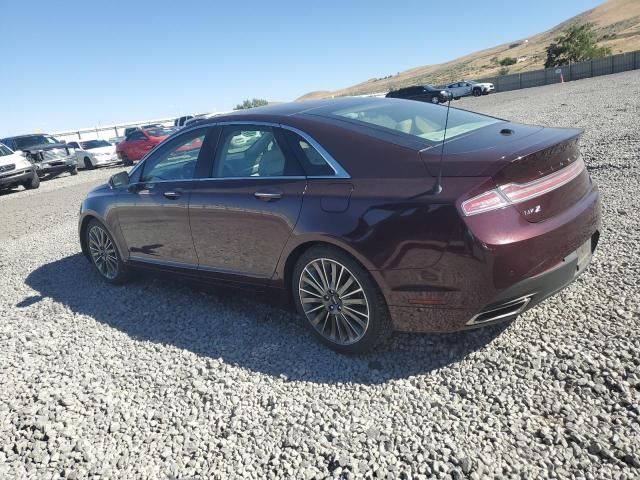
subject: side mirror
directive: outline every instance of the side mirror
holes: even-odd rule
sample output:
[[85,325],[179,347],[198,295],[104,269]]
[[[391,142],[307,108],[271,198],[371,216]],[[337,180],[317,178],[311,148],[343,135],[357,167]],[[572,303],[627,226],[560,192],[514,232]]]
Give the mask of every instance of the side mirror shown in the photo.
[[110,177],[109,181],[109,185],[113,188],[121,188],[129,185],[130,181],[128,173],[125,171],[117,173]]

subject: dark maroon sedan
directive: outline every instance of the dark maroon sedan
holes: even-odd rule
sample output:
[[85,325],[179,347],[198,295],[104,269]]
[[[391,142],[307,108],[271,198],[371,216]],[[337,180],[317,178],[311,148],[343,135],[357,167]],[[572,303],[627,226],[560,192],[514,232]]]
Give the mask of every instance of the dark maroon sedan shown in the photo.
[[447,107],[396,99],[348,98],[259,108],[198,121],[165,140],[128,173],[114,174],[109,183],[93,190],[82,203],[79,226],[82,250],[106,281],[120,284],[135,268],[159,269],[199,280],[288,296],[320,340],[342,352],[363,351],[381,342],[392,330],[419,332],[452,331],[509,320],[568,285],[585,269],[597,244],[600,226],[599,194],[588,174],[578,148],[580,131],[523,125],[452,108],[443,145]]

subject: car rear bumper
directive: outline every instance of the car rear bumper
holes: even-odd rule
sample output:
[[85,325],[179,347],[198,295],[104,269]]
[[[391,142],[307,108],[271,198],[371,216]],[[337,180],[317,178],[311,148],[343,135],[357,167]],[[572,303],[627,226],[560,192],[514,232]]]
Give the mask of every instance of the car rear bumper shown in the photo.
[[[590,254],[596,249],[601,225],[599,192],[594,186],[582,200],[555,217],[536,224],[523,221],[517,212],[502,212],[501,222],[492,222],[491,215],[476,217],[455,247],[450,247],[437,264],[428,269],[372,273],[382,287],[395,328],[400,331],[427,332],[457,331],[512,319],[567,286],[584,271],[591,257],[578,259],[578,250],[584,245],[589,245]],[[513,224],[505,221],[505,217],[512,215]]]

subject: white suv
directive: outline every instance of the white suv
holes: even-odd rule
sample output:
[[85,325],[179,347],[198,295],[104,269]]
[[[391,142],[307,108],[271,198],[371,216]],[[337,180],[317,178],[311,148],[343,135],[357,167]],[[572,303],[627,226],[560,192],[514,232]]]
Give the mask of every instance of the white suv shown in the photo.
[[449,84],[445,88],[453,97],[454,99],[458,99],[462,97],[472,95],[477,96],[486,95],[495,91],[494,84],[489,82],[483,83],[472,81],[463,81]]
[[13,188],[19,185],[23,185],[26,189],[36,189],[40,186],[40,181],[35,168],[32,163],[21,154],[16,153],[0,142],[0,190]]

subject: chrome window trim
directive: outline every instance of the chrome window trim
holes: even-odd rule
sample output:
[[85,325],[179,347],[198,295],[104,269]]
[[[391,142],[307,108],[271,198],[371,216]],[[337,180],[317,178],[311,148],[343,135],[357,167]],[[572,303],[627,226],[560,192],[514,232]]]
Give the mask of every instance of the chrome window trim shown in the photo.
[[350,176],[336,160],[314,139],[306,133],[294,127],[286,125],[279,125],[284,129],[294,132],[300,136],[319,152],[325,161],[333,170],[335,174],[334,176],[312,176],[307,178],[347,178],[351,178]]
[[[198,125],[181,129],[173,136],[168,137],[165,141],[172,140],[182,135],[198,129],[209,129],[217,126],[236,125],[250,125],[265,126],[286,129],[299,135],[321,154],[323,158],[336,174],[333,176],[299,176],[243,177],[207,177],[195,179],[172,180],[153,182],[147,183],[160,183],[180,181],[226,180],[241,179],[245,180],[250,179],[327,179],[351,179],[350,175],[318,142],[305,132],[289,125],[263,121],[253,121],[246,120],[242,121],[227,121],[211,123],[204,125]],[[129,172],[129,176],[133,175],[135,172],[146,160],[150,156],[166,142],[163,141],[146,154]]]

